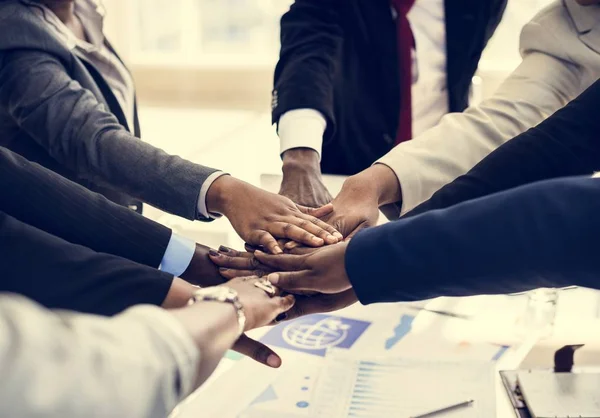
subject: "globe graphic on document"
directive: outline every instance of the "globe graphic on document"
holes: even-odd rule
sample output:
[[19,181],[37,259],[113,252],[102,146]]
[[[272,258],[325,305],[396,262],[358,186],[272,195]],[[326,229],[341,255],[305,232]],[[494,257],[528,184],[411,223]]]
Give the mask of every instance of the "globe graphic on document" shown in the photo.
[[348,331],[351,325],[346,324],[341,320],[337,318],[326,318],[314,323],[309,323],[301,321],[296,321],[285,327],[282,333],[283,340],[288,344],[299,349],[312,350],[319,350],[334,347],[344,341],[348,335]]

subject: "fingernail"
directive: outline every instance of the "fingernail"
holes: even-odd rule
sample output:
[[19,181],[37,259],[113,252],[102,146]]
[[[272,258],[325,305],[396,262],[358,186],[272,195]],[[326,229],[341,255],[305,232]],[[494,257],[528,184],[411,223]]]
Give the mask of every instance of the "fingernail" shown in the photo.
[[322,244],[324,243],[323,239],[317,237],[313,237],[312,240],[315,244]]
[[332,235],[339,239],[343,239],[344,238],[342,234],[338,232],[336,232]]
[[228,253],[230,252],[230,248],[226,247],[222,245],[219,247],[219,251],[223,252],[224,253]]
[[281,248],[277,246],[278,247],[275,247],[273,251],[275,255],[278,255],[283,253],[282,249]]
[[215,257],[220,257],[221,255],[220,253],[213,249],[210,249],[209,251],[209,255]]
[[219,268],[220,273],[221,272],[226,272],[230,270],[227,268]]
[[280,322],[286,320],[288,316],[287,313],[280,313],[275,319],[276,322]]
[[281,361],[279,357],[273,354],[270,354],[267,359],[267,363],[270,367],[277,368],[281,365]]
[[267,277],[267,278],[273,285],[277,285],[279,281],[279,277],[278,274],[269,274]]

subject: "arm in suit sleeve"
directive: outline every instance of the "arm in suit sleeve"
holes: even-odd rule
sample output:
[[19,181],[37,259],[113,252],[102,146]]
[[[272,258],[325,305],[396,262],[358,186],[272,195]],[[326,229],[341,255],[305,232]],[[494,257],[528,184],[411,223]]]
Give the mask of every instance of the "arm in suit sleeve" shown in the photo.
[[107,417],[111,416],[147,418],[168,416],[174,407],[196,387],[198,366],[204,357],[187,330],[168,312],[160,308],[147,306],[135,307],[113,318],[63,312],[51,312],[20,296],[3,294],[0,299],[0,401],[4,415],[16,418],[35,417]]
[[334,123],[333,106],[334,95],[333,82],[338,67],[343,39],[343,34],[340,22],[340,15],[346,6],[344,1],[336,0],[296,0],[287,13],[281,19],[281,45],[280,58],[275,70],[273,101],[273,122],[277,123],[282,115],[289,111],[299,109],[313,109],[323,115],[327,121],[326,136],[332,132]]
[[576,177],[540,182],[466,202],[447,209],[434,211],[367,230],[358,234],[349,243],[345,259],[347,273],[359,299],[364,303],[422,300],[442,296],[461,296],[518,292],[539,287],[559,287],[574,285],[599,289],[600,252],[600,178]]
[[95,252],[85,247],[73,244],[35,228],[5,214],[0,211],[0,265],[2,269],[1,291],[20,293],[51,308],[67,309],[98,314],[111,315],[133,305],[143,303],[161,305],[167,296],[173,281],[173,276],[149,267],[116,256]]
[[0,106],[5,107],[21,129],[25,131],[55,159],[82,177],[123,191],[168,212],[190,219],[198,219],[198,200],[203,184],[216,170],[191,163],[179,157],[170,155],[134,137],[118,123],[117,119],[98,102],[95,96],[70,77],[64,65],[51,55],[37,51],[13,51],[4,53],[0,58]]
[[107,253],[130,259],[135,262],[158,268],[164,255],[172,234],[171,230],[132,211],[111,202],[102,196],[87,189],[0,146],[0,210],[9,215],[25,223],[70,242],[90,248],[97,252]]
[[600,119],[597,114],[600,107],[600,81],[597,81],[579,97],[536,127],[531,129],[506,143],[494,151],[467,173],[436,192],[430,199],[419,206],[405,216],[413,216],[431,210],[445,208],[469,200],[537,181],[555,178],[582,175],[590,175],[596,171],[600,171]]
[[524,27],[521,36],[522,63],[504,82],[492,96],[476,106],[471,107],[464,112],[445,115],[438,125],[410,141],[399,145],[378,162],[388,165],[396,174],[402,187],[402,214],[408,211],[429,198],[435,191],[465,173],[495,149],[510,139],[539,123],[574,98],[599,77],[598,65],[579,65],[591,56],[597,57],[595,52],[581,42],[571,20],[562,4],[557,3],[534,19]]

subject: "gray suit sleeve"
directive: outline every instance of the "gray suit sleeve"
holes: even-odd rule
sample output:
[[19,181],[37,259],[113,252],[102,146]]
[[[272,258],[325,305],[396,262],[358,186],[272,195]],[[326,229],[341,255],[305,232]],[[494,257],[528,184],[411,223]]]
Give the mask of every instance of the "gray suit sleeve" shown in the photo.
[[88,315],[49,311],[24,298],[4,293],[0,298],[0,401],[4,416],[19,418],[100,417],[165,418],[179,402],[194,389],[200,355],[191,338],[180,324],[165,311],[157,307],[143,306],[133,308],[111,319]]
[[37,51],[11,51],[0,56],[0,106],[5,108],[20,127],[47,151],[56,160],[82,177],[112,187],[168,212],[190,219],[200,218],[197,208],[199,193],[206,178],[217,170],[194,164],[179,157],[170,155],[137,139],[119,124],[115,116],[106,110],[93,94],[71,78],[64,65],[51,55]]

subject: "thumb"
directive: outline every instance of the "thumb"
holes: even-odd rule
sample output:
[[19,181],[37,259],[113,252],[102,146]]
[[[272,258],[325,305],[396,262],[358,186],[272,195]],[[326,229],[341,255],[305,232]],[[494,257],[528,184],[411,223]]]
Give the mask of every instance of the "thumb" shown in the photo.
[[262,343],[252,339],[243,334],[236,342],[232,348],[235,351],[243,355],[247,356],[260,363],[273,368],[279,368],[282,362],[281,358],[271,349]]

